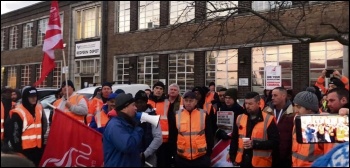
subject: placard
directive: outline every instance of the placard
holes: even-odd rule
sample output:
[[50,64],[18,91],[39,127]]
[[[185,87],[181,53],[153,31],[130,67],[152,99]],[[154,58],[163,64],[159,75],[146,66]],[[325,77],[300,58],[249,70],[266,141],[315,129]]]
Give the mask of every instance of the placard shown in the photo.
[[269,66],[265,67],[265,89],[270,90],[272,90],[277,87],[281,87],[282,86],[281,75],[281,66]]
[[218,128],[222,129],[223,130],[227,133],[231,133],[233,130],[234,116],[234,112],[232,111],[217,111],[217,124]]

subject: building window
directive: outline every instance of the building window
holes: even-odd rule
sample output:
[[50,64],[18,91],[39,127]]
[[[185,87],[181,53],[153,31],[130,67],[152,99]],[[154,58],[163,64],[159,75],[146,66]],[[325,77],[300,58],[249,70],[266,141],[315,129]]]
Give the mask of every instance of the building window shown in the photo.
[[139,29],[145,29],[150,28],[159,27],[160,8],[160,1],[139,1]]
[[178,54],[170,54],[169,57],[169,64],[168,77],[169,83],[176,83],[178,84],[180,88],[180,92],[183,93],[188,90],[191,90],[194,86],[194,53],[180,53]]
[[142,84],[146,84],[150,86],[153,86],[159,79],[159,56],[141,56],[139,57],[138,58],[138,83]]
[[129,58],[117,58],[116,61],[115,72],[116,72],[115,77],[115,82],[119,84],[123,84],[124,83],[129,82]]
[[[130,30],[130,1],[116,1],[117,7],[117,17],[116,22],[117,28],[117,32],[126,32]],[[140,2],[142,2],[141,0]]]
[[8,68],[8,79],[7,83],[9,87],[14,88],[16,88],[17,70],[17,68],[13,66],[9,67]]
[[32,34],[33,28],[33,24],[32,22],[30,23],[26,23],[23,28],[23,48],[30,47],[32,47]]
[[76,60],[75,63],[74,70],[75,82],[75,86],[77,86],[76,90],[77,89],[80,89],[81,85],[81,76],[89,77],[93,77],[93,83],[100,83],[100,60],[98,59],[86,59],[82,60]]
[[324,42],[310,43],[310,85],[315,84],[315,83],[317,79],[321,74],[322,70],[327,69],[335,69],[339,71],[342,75],[343,63],[343,53],[344,47],[339,42],[335,41],[331,41],[327,42]]
[[5,46],[5,30],[3,29],[1,29],[1,51],[3,51]]
[[80,73],[85,74],[94,74],[95,72],[95,67],[94,60],[83,60],[81,61],[82,65],[80,68]]
[[221,16],[227,16],[234,12],[233,10],[229,10],[220,12],[212,12],[217,10],[230,8],[237,7],[238,5],[238,1],[207,1],[207,18],[213,18]]
[[[36,70],[36,81],[38,81],[39,80],[41,76],[42,66],[41,64],[38,64]],[[41,84],[36,86],[37,88],[46,87],[47,87],[47,77],[45,77],[45,78]]]
[[174,24],[181,23],[193,20],[195,17],[195,10],[194,5],[195,7],[195,1],[170,1],[170,24]]
[[292,89],[292,45],[280,45],[282,46],[257,47],[252,49],[252,91],[254,91],[262,94],[265,87],[265,66],[278,66],[280,65],[282,70],[281,74],[282,78],[282,85],[287,89]]
[[17,49],[18,37],[18,30],[17,26],[13,26],[15,27],[11,27],[10,30],[10,34],[9,39],[10,37],[9,42],[9,49]]
[[39,20],[38,24],[38,28],[37,43],[38,45],[42,45],[44,42],[44,40],[46,32],[46,28],[48,24],[48,18],[43,19]]
[[237,65],[238,59],[238,50],[236,49],[231,49],[231,50],[209,51],[207,51],[206,56],[206,86],[208,86],[210,82],[214,81],[217,87],[231,88],[239,86],[237,85],[238,79],[238,63]]
[[25,86],[29,86],[30,84],[31,73],[31,69],[29,65],[24,65],[21,71],[22,71],[21,74],[21,87],[23,88]]
[[56,62],[56,66],[53,71],[53,87],[59,88],[61,87],[62,71],[61,73],[62,67],[61,62]]
[[276,8],[286,8],[291,6],[292,5],[292,1],[253,1],[252,4],[252,9],[256,11],[266,11]]
[[76,26],[76,39],[80,40],[81,39],[87,38],[96,37],[100,36],[101,16],[101,11],[100,6],[94,6],[96,7],[87,8],[79,10],[76,11],[76,17],[77,21]]

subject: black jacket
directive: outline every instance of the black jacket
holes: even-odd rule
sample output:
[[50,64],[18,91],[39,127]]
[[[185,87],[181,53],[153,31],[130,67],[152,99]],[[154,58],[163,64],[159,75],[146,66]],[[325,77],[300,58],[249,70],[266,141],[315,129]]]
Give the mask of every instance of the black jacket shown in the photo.
[[[250,149],[245,149],[243,153],[242,161],[240,164],[241,167],[252,167],[252,165],[251,165],[253,149],[266,150],[273,150],[272,155],[273,162],[273,166],[274,166],[276,161],[277,161],[276,155],[273,154],[279,151],[279,132],[276,124],[273,120],[266,130],[268,139],[267,141],[263,141],[253,140],[253,147],[254,148]],[[229,152],[232,163],[236,162],[235,161],[236,156],[238,148],[238,137],[239,139],[237,123],[234,126],[230,148]],[[246,135],[247,137],[251,137],[252,131],[255,125],[259,122],[263,122],[263,118],[261,110],[260,110],[257,117],[254,119],[250,119],[250,115],[246,112],[244,114],[248,115],[248,119],[246,129]],[[247,155],[249,157],[243,157]]]

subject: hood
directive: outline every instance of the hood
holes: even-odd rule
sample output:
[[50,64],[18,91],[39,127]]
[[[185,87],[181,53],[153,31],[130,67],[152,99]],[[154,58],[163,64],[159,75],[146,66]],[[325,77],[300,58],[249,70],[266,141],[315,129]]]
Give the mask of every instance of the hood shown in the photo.
[[35,107],[38,101],[38,99],[34,105],[30,104],[29,99],[28,99],[30,95],[36,95],[37,97],[37,89],[34,87],[28,87],[23,91],[22,96],[22,104],[33,116],[35,113]]

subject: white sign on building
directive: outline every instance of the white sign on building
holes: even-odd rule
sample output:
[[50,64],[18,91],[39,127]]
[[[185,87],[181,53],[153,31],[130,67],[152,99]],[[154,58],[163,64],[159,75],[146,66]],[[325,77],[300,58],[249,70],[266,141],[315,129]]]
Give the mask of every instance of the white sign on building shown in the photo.
[[281,75],[281,66],[268,66],[266,67],[265,68],[265,89],[270,90],[274,89],[274,88],[282,86]]
[[89,42],[76,44],[76,49],[75,53],[76,52],[75,56],[77,57],[88,56],[96,55],[100,55],[100,41],[92,41],[94,42]]

